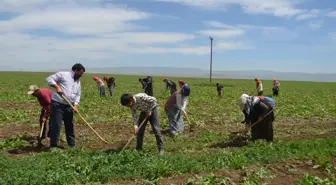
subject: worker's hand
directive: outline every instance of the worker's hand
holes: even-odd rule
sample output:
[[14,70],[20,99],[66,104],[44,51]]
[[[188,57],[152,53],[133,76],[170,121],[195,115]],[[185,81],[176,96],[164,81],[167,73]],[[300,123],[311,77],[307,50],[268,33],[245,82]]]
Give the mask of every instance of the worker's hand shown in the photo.
[[78,105],[74,105],[73,111],[76,113],[78,113]]
[[263,118],[260,116],[258,118],[258,122],[261,122]]
[[147,112],[147,118],[149,118],[152,114],[151,110],[150,112]]
[[136,135],[139,130],[139,129],[136,125],[134,128],[134,135]]

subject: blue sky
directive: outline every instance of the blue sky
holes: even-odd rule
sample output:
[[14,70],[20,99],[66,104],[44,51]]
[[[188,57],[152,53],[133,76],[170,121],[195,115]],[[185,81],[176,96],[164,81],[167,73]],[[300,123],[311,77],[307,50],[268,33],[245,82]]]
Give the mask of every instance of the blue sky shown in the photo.
[[0,0],[0,68],[4,70],[14,69],[31,70],[58,69],[70,68],[74,63],[79,62],[88,67],[141,66],[165,66],[209,69],[210,47],[209,35],[214,38],[213,53],[213,70],[267,70],[293,72],[319,72],[334,73],[336,68],[336,26],[336,0],[330,0],[107,0]]

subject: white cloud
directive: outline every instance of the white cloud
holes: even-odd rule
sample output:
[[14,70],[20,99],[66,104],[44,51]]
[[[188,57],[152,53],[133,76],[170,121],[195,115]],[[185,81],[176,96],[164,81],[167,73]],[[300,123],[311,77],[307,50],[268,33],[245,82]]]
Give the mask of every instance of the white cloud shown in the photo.
[[220,42],[215,46],[220,50],[249,50],[256,49],[248,44],[248,43],[240,41],[236,42],[226,42],[222,41]]
[[316,9],[312,9],[314,10],[306,11],[306,12],[301,14],[296,17],[296,20],[306,20],[318,17],[320,14],[321,13],[320,10]]
[[318,29],[322,27],[324,22],[323,20],[317,20],[313,21],[309,21],[311,22],[307,25],[311,28],[314,29]]
[[224,29],[222,30],[202,30],[197,32],[200,34],[206,36],[210,36],[216,38],[229,38],[243,35],[245,31],[242,29]]
[[191,6],[203,8],[215,8],[213,9],[226,7],[229,5],[240,5],[243,11],[250,14],[270,14],[276,16],[289,16],[296,15],[304,11],[295,7],[295,5],[301,2],[297,0],[155,0],[161,2],[167,2],[178,3]]
[[331,11],[327,13],[327,16],[332,17],[336,17],[336,9],[335,11]]
[[0,21],[0,32],[18,31],[42,28],[48,28],[67,33],[76,34],[96,34],[126,31],[137,28],[128,22],[133,21],[146,19],[150,16],[148,13],[117,8],[116,7],[107,9],[105,8],[91,8],[81,7],[79,8],[52,9],[39,11],[23,14],[10,20]]

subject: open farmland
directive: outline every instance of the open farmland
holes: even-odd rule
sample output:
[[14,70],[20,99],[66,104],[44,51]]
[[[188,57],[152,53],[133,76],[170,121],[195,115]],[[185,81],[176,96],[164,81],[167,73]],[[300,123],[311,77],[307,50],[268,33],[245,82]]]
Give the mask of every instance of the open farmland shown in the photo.
[[[36,99],[25,94],[30,84],[35,84],[41,87],[46,87],[45,78],[51,73],[27,73],[1,72],[0,76],[1,80],[0,92],[0,149],[2,150],[0,158],[0,184],[71,184],[188,184],[219,184],[222,180],[222,184],[259,184],[263,182],[270,184],[306,184],[315,181],[322,183],[336,183],[335,175],[336,135],[336,83],[296,82],[281,81],[280,96],[276,99],[275,140],[273,144],[259,143],[247,147],[245,141],[250,135],[236,137],[231,133],[243,129],[243,116],[236,102],[242,93],[256,95],[254,80],[220,80],[214,79],[211,85],[208,79],[182,78],[191,86],[191,94],[187,107],[193,129],[189,129],[191,124],[185,119],[185,133],[173,139],[164,135],[165,156],[158,156],[154,136],[149,125],[145,134],[143,152],[139,153],[135,151],[135,138],[121,156],[117,155],[133,133],[133,126],[130,109],[120,105],[120,95],[125,92],[134,93],[142,92],[141,85],[138,81],[139,76],[128,76],[116,75],[116,86],[115,95],[100,98],[96,83],[92,80],[93,74],[85,74],[82,80],[82,93],[79,111],[85,118],[109,144],[104,144],[77,115],[76,118],[75,134],[78,148],[71,150],[60,150],[53,152],[48,151],[47,147],[35,148],[35,138],[39,133],[39,122],[40,106]],[[164,95],[165,86],[161,77],[154,77],[154,94],[160,105],[160,122],[163,130],[168,128],[167,117],[164,112],[163,106],[169,94],[168,90]],[[272,81],[263,80],[264,95],[271,96]],[[215,85],[216,81],[224,84],[223,98],[218,99]],[[67,149],[63,127],[61,144]],[[179,78],[171,78],[176,82]],[[100,73],[100,77],[106,76]]]

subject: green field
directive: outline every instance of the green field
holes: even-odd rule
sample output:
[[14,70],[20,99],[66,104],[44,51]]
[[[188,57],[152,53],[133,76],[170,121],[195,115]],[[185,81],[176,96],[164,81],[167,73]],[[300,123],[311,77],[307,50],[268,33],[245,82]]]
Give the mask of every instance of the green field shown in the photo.
[[[245,146],[245,140],[251,135],[235,136],[232,132],[243,129],[244,125],[240,123],[244,118],[236,103],[241,94],[257,95],[254,80],[236,80],[214,79],[212,83],[207,79],[182,78],[192,87],[187,110],[190,114],[190,124],[185,118],[185,133],[173,139],[164,135],[165,156],[157,155],[155,138],[149,125],[145,134],[143,153],[135,152],[135,138],[122,155],[117,154],[133,134],[133,124],[130,110],[120,105],[120,96],[124,93],[138,93],[143,91],[137,76],[112,75],[116,78],[115,95],[101,98],[95,83],[92,79],[93,74],[85,74],[82,80],[82,93],[79,111],[85,118],[109,144],[104,144],[77,115],[75,119],[77,148],[52,151],[48,151],[46,147],[39,149],[34,146],[35,138],[39,133],[39,121],[40,107],[38,101],[31,96],[26,95],[29,86],[35,84],[41,87],[48,87],[44,79],[52,73],[39,73],[1,72],[0,76],[1,80],[0,92],[0,147],[1,151],[0,162],[0,184],[51,184],[189,184],[226,184],[260,184],[264,182],[270,184],[308,184],[314,182],[318,184],[336,184],[335,174],[336,136],[336,87],[336,83],[280,81],[280,96],[276,98],[275,141],[269,144],[261,143]],[[165,86],[161,77],[154,77],[154,94],[160,105],[160,121],[162,130],[168,128],[167,117],[164,112],[163,106],[169,95],[168,91],[164,94]],[[264,95],[272,96],[272,81],[263,80]],[[218,82],[224,84],[223,98],[218,98],[215,84]],[[63,129],[61,145],[67,147]],[[196,125],[192,131],[188,128],[192,125]],[[176,82],[180,78],[169,78]],[[98,74],[101,78],[106,75]]]

